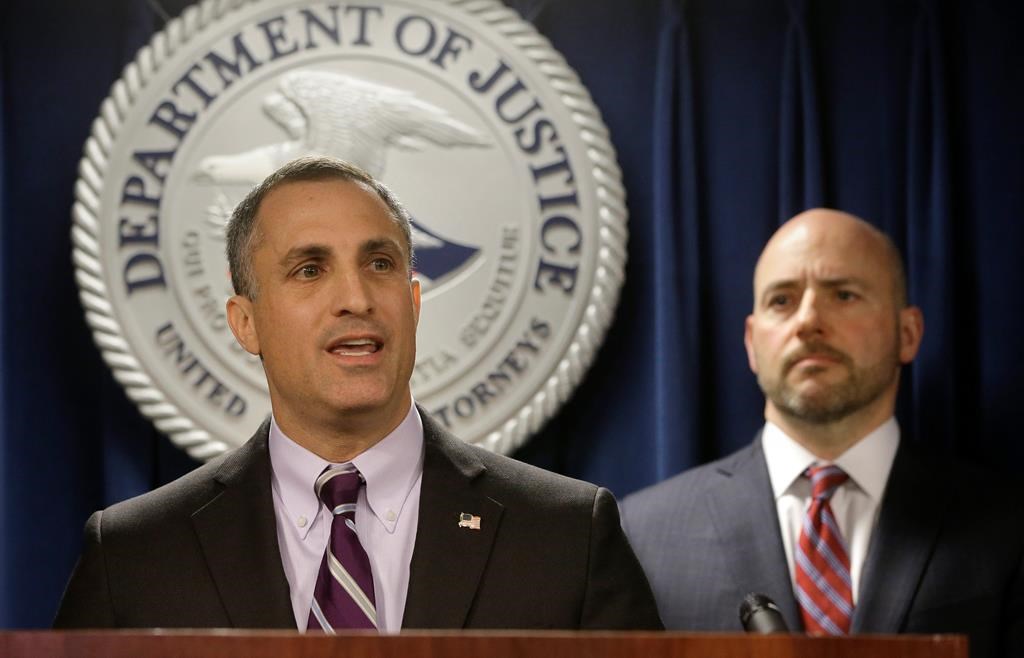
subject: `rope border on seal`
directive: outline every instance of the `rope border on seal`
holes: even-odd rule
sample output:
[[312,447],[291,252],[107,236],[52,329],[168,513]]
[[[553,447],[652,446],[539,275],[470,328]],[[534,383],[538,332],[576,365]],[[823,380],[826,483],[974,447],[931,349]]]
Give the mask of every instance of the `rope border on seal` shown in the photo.
[[[86,319],[102,357],[139,411],[173,442],[197,460],[208,460],[231,448],[194,423],[156,387],[135,356],[110,303],[100,255],[100,201],[109,159],[124,120],[138,97],[166,60],[214,21],[237,8],[260,0],[203,0],[166,24],[126,67],[103,102],[85,144],[74,191],[75,201],[72,208],[72,258]],[[544,36],[512,10],[496,0],[438,0],[482,20],[521,51],[545,75],[579,129],[596,186],[598,202],[598,248],[594,278],[579,327],[552,373],[527,404],[496,429],[479,438],[477,444],[506,455],[542,428],[568,398],[589,369],[613,319],[624,279],[628,235],[625,196],[615,152],[600,113],[575,72]]]
[[86,141],[74,192],[75,200],[72,209],[72,258],[87,322],[93,330],[93,337],[114,377],[143,414],[176,445],[198,460],[207,460],[228,450],[230,445],[216,439],[186,416],[156,387],[135,356],[113,311],[104,279],[99,245],[100,225],[98,215],[109,155],[114,148],[119,130],[137,98],[164,62],[208,25],[250,0],[203,0],[200,4],[189,6],[180,17],[173,19],[144,46],[113,85],[109,96],[102,102],[99,115],[93,122],[90,136]]

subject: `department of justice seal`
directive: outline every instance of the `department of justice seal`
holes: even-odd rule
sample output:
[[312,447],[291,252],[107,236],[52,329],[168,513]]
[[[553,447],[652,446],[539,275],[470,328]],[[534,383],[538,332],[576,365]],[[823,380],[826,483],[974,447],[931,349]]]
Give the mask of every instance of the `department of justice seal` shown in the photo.
[[424,291],[412,385],[415,397],[436,419],[467,441],[507,454],[555,413],[582,378],[612,319],[623,277],[627,231],[624,196],[614,152],[598,111],[574,72],[533,27],[495,0],[369,0],[355,4],[308,0],[205,0],[168,24],[129,64],[103,104],[85,146],[73,207],[73,257],[85,315],[105,360],[141,412],[195,458],[206,459],[242,443],[271,410],[261,363],[236,345],[225,319],[225,300],[232,294],[224,253],[224,227],[231,210],[250,188],[287,161],[305,155],[329,155],[353,162],[388,184],[413,213],[416,272]]

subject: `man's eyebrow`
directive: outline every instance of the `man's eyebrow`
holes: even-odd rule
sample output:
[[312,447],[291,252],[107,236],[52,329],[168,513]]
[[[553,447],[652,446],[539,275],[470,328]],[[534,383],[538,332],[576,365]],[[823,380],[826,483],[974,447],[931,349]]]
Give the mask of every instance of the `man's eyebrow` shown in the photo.
[[[834,277],[836,278],[818,279],[814,283],[828,289],[833,289],[848,286],[857,286],[863,288],[869,287],[866,281],[858,277]],[[801,282],[795,279],[786,279],[771,282],[762,290],[760,298],[763,300],[766,296],[771,294],[780,290],[789,290],[800,286]]]
[[319,261],[326,260],[332,252],[331,248],[327,245],[314,243],[314,244],[299,245],[289,249],[281,259],[280,264],[287,267],[294,263],[305,260],[315,260]]
[[862,287],[867,287],[867,283],[865,280],[858,277],[838,277],[836,278],[821,279],[818,283],[822,286],[828,288],[835,288],[848,286],[852,285]]
[[760,297],[762,300],[766,296],[777,291],[787,289],[791,289],[798,286],[798,282],[793,279],[789,279],[785,280],[780,280],[774,281],[765,286],[761,292]]
[[382,237],[380,238],[372,238],[362,243],[360,250],[364,253],[370,253],[378,251],[393,251],[400,255],[404,253],[404,250],[396,240],[388,237]]
[[784,280],[777,280],[770,283],[765,286],[764,291],[776,290],[782,288],[789,288],[797,286],[798,284],[797,280],[793,279],[788,279]]

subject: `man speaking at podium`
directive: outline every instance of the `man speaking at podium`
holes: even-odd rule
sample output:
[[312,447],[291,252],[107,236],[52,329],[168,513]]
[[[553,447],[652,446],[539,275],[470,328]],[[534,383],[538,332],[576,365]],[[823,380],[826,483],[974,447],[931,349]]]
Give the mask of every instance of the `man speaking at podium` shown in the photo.
[[905,277],[899,253],[888,238],[862,220],[837,211],[818,209],[803,213],[782,226],[768,242],[754,270],[754,310],[746,320],[745,341],[749,363],[766,398],[764,428],[748,448],[626,498],[623,507],[624,526],[651,581],[666,627],[687,630],[740,630],[737,608],[747,593],[763,593],[775,601],[790,629],[815,634],[878,633],[967,633],[973,656],[1024,656],[1024,519],[1021,490],[993,476],[915,454],[893,417],[901,366],[914,360],[924,331],[921,312],[907,303]]
[[357,168],[323,157],[290,162],[254,189],[233,212],[227,231],[228,257],[235,294],[227,304],[228,321],[239,344],[264,362],[273,414],[244,446],[164,487],[92,515],[87,524],[84,551],[69,583],[55,621],[55,627],[207,627],[340,629],[467,628],[651,629],[661,627],[650,589],[620,527],[615,501],[607,490],[546,472],[465,444],[449,434],[413,403],[410,386],[420,305],[420,283],[411,277],[412,254],[409,215],[387,189]]

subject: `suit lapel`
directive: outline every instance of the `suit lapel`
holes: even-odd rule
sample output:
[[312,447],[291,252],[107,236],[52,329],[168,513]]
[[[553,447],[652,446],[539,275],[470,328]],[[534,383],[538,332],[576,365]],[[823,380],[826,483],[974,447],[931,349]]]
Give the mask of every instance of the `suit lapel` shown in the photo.
[[271,488],[271,468],[267,447],[269,423],[264,423],[251,440],[226,458],[214,477],[223,488],[218,495],[193,514],[193,523],[209,568],[232,626],[243,628],[295,628],[295,621],[290,602],[289,588],[284,574],[278,543]]
[[[425,450],[417,532],[410,568],[410,578],[402,628],[460,628],[464,626],[492,548],[503,511],[503,505],[473,490],[473,481],[487,470],[470,448],[438,426],[424,411],[420,409],[423,422]],[[464,513],[480,517],[480,530],[459,527],[460,515]]]
[[802,623],[794,596],[778,521],[778,517],[759,434],[749,448],[738,453],[718,468],[719,482],[707,499],[710,515],[719,539],[719,545],[724,554],[723,563],[729,565],[732,570],[730,575],[741,596],[751,593],[762,593],[773,599],[783,615],[790,629],[802,629]]
[[910,452],[904,437],[897,452],[882,503],[878,523],[873,534],[860,583],[860,591],[852,623],[852,631],[863,633],[896,633],[903,629],[913,599],[937,540],[947,506],[948,490],[936,485],[942,478],[935,478],[935,471],[916,460]]

